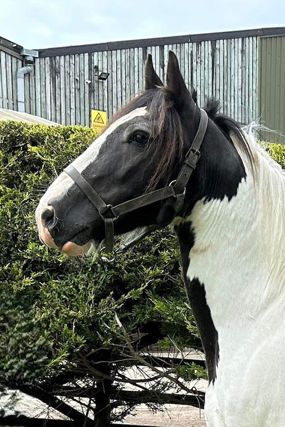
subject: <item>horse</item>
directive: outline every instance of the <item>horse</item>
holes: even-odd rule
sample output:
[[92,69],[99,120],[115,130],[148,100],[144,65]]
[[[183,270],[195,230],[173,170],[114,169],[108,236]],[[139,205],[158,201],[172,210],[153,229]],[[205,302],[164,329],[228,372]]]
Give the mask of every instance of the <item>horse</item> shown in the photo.
[[56,178],[40,201],[36,211],[36,218],[40,239],[47,245],[71,256],[85,254],[97,248],[104,242],[106,250],[112,251],[114,236],[142,230],[146,233],[153,229],[173,224],[179,242],[183,276],[188,296],[204,347],[209,379],[205,403],[205,416],[208,427],[285,427],[285,407],[283,395],[285,391],[285,338],[285,254],[284,249],[285,227],[285,177],[280,166],[274,162],[257,142],[251,127],[246,130],[231,118],[219,113],[219,103],[210,97],[203,110],[199,108],[195,89],[188,90],[180,71],[177,58],[173,52],[169,52],[165,86],[154,69],[151,56],[147,57],[145,68],[145,90],[116,113],[102,134]]

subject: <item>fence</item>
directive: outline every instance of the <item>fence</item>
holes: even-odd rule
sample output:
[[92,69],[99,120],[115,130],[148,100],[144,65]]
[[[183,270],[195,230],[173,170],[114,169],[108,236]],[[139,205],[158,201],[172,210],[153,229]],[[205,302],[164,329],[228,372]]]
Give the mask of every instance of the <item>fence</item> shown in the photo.
[[[90,113],[92,109],[106,111],[109,117],[143,89],[144,73],[144,62],[148,53],[152,54],[155,68],[163,80],[166,72],[168,51],[173,50],[178,57],[183,75],[188,86],[197,88],[199,105],[203,105],[207,97],[214,96],[220,100],[223,112],[237,120],[246,123],[259,119],[266,110],[264,103],[267,98],[262,95],[260,86],[268,72],[268,64],[272,63],[270,53],[275,51],[285,33],[285,27],[274,28],[195,35],[190,35],[150,39],[45,49],[38,49],[38,57],[34,58],[33,71],[25,75],[25,104],[26,112],[63,124],[78,124],[89,127],[91,118]],[[16,69],[25,64],[24,58],[20,53],[22,47],[0,38],[1,63],[0,70],[0,107],[5,108],[17,109],[16,78]],[[265,124],[270,127],[270,117],[276,118],[281,108],[280,117],[284,117],[285,111],[284,103],[275,101],[276,96],[285,100],[284,85],[285,49],[282,43],[278,66],[282,70],[276,74],[278,78],[268,81],[266,92],[271,94],[270,105],[270,116],[265,115]],[[285,121],[279,120],[277,130],[285,134]],[[100,72],[110,73],[108,79],[104,81],[100,79]]]
[[22,67],[23,62],[23,58],[20,53],[21,51],[21,47],[5,39],[0,38],[0,108],[10,109],[17,110],[17,73],[18,69]]
[[[224,34],[208,40],[206,36],[193,41],[176,38],[146,41],[141,46],[127,47],[123,42],[109,45],[105,51],[101,45],[94,45],[92,52],[84,52],[88,48],[82,45],[80,53],[69,53],[65,48],[39,51],[39,58],[35,58],[35,72],[27,76],[28,83],[26,87],[27,111],[59,123],[90,125],[90,109],[107,111],[110,118],[119,108],[144,89],[144,62],[148,53],[152,54],[155,67],[161,78],[165,78],[168,54],[169,49],[177,55],[186,84],[197,89],[199,105],[203,105],[207,97],[213,96],[220,100],[224,112],[239,121],[250,122],[258,117],[258,87],[257,83],[258,67],[258,37],[237,35],[232,36]],[[110,73],[109,78],[102,82],[97,75],[101,71]]]
[[[89,427],[94,426],[94,420],[86,416],[66,400],[67,395],[80,399],[89,398],[94,397],[97,405],[103,408],[105,413],[98,425],[109,426],[123,427],[123,423],[109,424],[108,419],[112,408],[106,411],[106,402],[110,400],[117,406],[122,406],[129,402],[137,404],[147,403],[185,405],[201,409],[204,408],[205,393],[197,390],[194,387],[191,394],[172,393],[142,390],[144,391],[124,390],[113,387],[108,391],[109,387],[106,383],[94,393],[93,387],[76,387],[68,385],[62,386],[58,388],[54,385],[33,388],[33,385],[20,386],[20,391],[38,399],[63,415],[68,417],[70,420],[58,420],[42,418],[31,418],[21,415],[11,415],[0,418],[0,425],[8,426],[35,427],[39,427],[43,425],[54,427]],[[145,357],[148,363],[151,361],[154,366],[162,368],[168,367],[172,364],[177,366],[185,363],[199,365],[205,368],[205,361],[202,359],[193,359],[189,358],[183,359],[176,357],[155,357],[155,355],[150,355]],[[128,427],[135,427],[130,425],[128,423]]]

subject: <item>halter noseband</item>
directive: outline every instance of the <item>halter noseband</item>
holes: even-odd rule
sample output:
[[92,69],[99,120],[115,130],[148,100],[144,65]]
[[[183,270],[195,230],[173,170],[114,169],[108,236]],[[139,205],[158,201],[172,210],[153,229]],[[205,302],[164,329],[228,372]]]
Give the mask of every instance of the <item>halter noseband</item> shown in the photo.
[[172,181],[168,186],[148,193],[114,206],[105,203],[98,193],[94,190],[77,169],[70,165],[64,170],[72,179],[98,211],[105,224],[105,248],[106,252],[112,252],[114,244],[114,222],[122,215],[145,206],[173,197],[175,199],[174,208],[177,214],[183,207],[186,191],[186,186],[195,168],[200,157],[200,148],[206,132],[208,123],[208,115],[202,108],[198,129],[191,146],[186,155],[181,169],[176,180]]

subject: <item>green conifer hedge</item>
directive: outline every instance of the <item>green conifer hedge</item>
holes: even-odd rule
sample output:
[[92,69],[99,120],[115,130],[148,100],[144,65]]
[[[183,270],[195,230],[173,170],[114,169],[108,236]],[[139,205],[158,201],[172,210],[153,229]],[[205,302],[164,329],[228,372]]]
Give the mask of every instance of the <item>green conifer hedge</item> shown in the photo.
[[[112,370],[115,379],[117,371],[136,362],[126,341],[131,341],[134,350],[138,352],[150,344],[155,344],[167,350],[172,346],[201,348],[197,330],[187,300],[181,278],[179,263],[179,253],[176,240],[169,231],[158,232],[124,254],[105,258],[104,262],[97,257],[72,259],[46,247],[39,241],[34,218],[35,209],[42,194],[57,174],[86,148],[95,137],[94,131],[88,128],[65,126],[48,127],[9,121],[0,123],[0,373],[1,385],[50,384],[61,376],[87,375],[95,380],[101,365],[103,372],[106,367],[101,361],[113,361]],[[172,366],[176,377],[183,376],[187,379],[205,376],[205,369],[194,365]]]

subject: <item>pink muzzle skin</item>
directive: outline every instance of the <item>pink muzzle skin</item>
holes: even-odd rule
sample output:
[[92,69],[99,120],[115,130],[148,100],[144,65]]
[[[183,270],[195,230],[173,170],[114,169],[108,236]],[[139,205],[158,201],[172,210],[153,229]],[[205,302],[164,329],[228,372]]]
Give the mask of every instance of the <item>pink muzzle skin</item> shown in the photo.
[[91,246],[91,242],[89,242],[82,246],[76,245],[75,243],[71,242],[67,242],[60,248],[56,245],[52,237],[49,232],[45,227],[39,235],[42,241],[49,247],[53,249],[56,249],[64,253],[69,256],[78,256],[83,255],[87,253]]
[[45,225],[45,221],[44,220],[40,218],[39,212],[37,210],[36,215],[36,221],[38,226],[40,239],[49,247],[53,249],[56,249],[64,253],[69,256],[78,256],[83,255],[87,253],[91,246],[91,242],[89,242],[82,246],[76,245],[75,243],[71,242],[66,242],[61,248],[56,245],[53,238],[48,230]]

